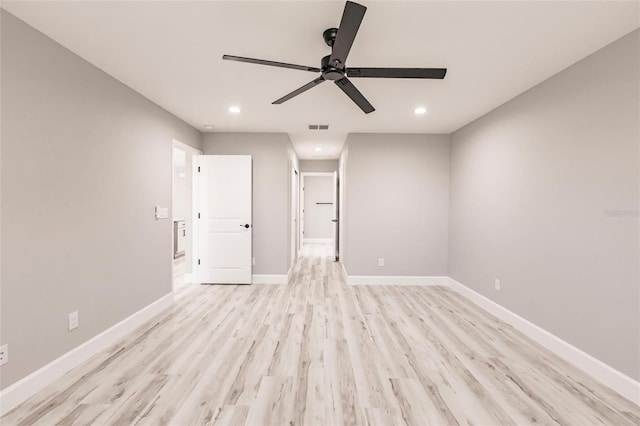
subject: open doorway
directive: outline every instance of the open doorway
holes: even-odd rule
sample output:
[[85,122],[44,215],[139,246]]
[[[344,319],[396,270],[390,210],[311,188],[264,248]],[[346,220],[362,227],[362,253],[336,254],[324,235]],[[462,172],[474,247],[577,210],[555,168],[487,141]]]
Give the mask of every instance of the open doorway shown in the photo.
[[195,164],[194,157],[201,154],[201,152],[174,139],[172,151],[172,262],[173,291],[196,281],[194,262],[195,245],[197,242],[194,237],[196,233],[194,228],[195,224],[194,218],[195,204],[196,197],[194,195],[197,183],[194,171]]
[[302,172],[301,179],[300,204],[301,208],[300,221],[300,239],[303,244],[320,244],[329,246],[334,257],[338,257],[337,242],[338,213],[337,206],[338,198],[336,172]]

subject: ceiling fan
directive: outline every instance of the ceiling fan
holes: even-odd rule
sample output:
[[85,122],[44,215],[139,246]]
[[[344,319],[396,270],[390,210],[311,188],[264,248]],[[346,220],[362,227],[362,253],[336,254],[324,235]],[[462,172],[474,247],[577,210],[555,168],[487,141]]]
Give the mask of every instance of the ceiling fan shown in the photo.
[[346,60],[366,11],[366,7],[347,0],[339,28],[329,28],[323,32],[323,38],[327,45],[331,47],[331,54],[322,58],[320,68],[265,60],[228,55],[223,55],[223,59],[292,69],[320,73],[319,77],[279,99],[272,104],[281,104],[306,91],[328,80],[332,80],[341,90],[367,114],[373,112],[375,109],[348,78],[403,78],[426,79],[443,79],[447,73],[447,68],[372,68],[346,67]]

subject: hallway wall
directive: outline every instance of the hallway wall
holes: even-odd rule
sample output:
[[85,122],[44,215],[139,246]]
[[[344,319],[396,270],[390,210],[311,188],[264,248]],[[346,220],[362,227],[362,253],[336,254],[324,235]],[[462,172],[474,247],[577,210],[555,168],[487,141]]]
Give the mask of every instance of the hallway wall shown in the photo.
[[[347,274],[357,276],[447,276],[448,262],[449,142],[449,135],[383,134],[348,134],[343,154],[344,175],[341,181],[344,191],[342,223],[344,229],[341,253]],[[378,258],[385,258],[385,267],[378,267]]]
[[291,162],[295,160],[295,154],[292,149],[289,137],[286,133],[210,133],[204,135],[203,148],[204,155],[251,155],[253,171],[253,256],[256,262],[252,274],[268,274],[283,275],[288,273],[290,259],[290,222],[291,218],[290,195],[291,190],[290,179]]
[[299,162],[300,172],[331,172],[338,171],[339,163],[338,165],[338,160],[300,160]]

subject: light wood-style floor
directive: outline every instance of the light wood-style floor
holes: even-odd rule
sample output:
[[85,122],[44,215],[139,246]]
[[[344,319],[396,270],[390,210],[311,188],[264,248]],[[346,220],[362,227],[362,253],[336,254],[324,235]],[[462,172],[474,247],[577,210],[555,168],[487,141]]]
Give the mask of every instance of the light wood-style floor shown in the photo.
[[333,262],[325,245],[307,246],[288,286],[186,286],[173,307],[114,346],[74,370],[2,418],[2,425],[106,424],[193,425],[207,424],[292,425],[329,425],[356,424],[397,425],[502,424],[623,425],[640,424],[640,408],[611,391],[455,293],[442,287],[375,286],[346,286],[337,263]]

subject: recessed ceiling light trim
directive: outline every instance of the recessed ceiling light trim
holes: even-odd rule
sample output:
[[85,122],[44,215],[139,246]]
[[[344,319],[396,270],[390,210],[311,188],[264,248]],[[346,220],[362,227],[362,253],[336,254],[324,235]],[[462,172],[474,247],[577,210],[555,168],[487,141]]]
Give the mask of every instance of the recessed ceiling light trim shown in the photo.
[[427,111],[426,107],[419,106],[421,107],[416,107],[414,110],[414,114],[419,115],[425,114]]
[[239,106],[237,106],[233,105],[228,108],[228,111],[231,113],[237,114],[241,112],[241,110]]

